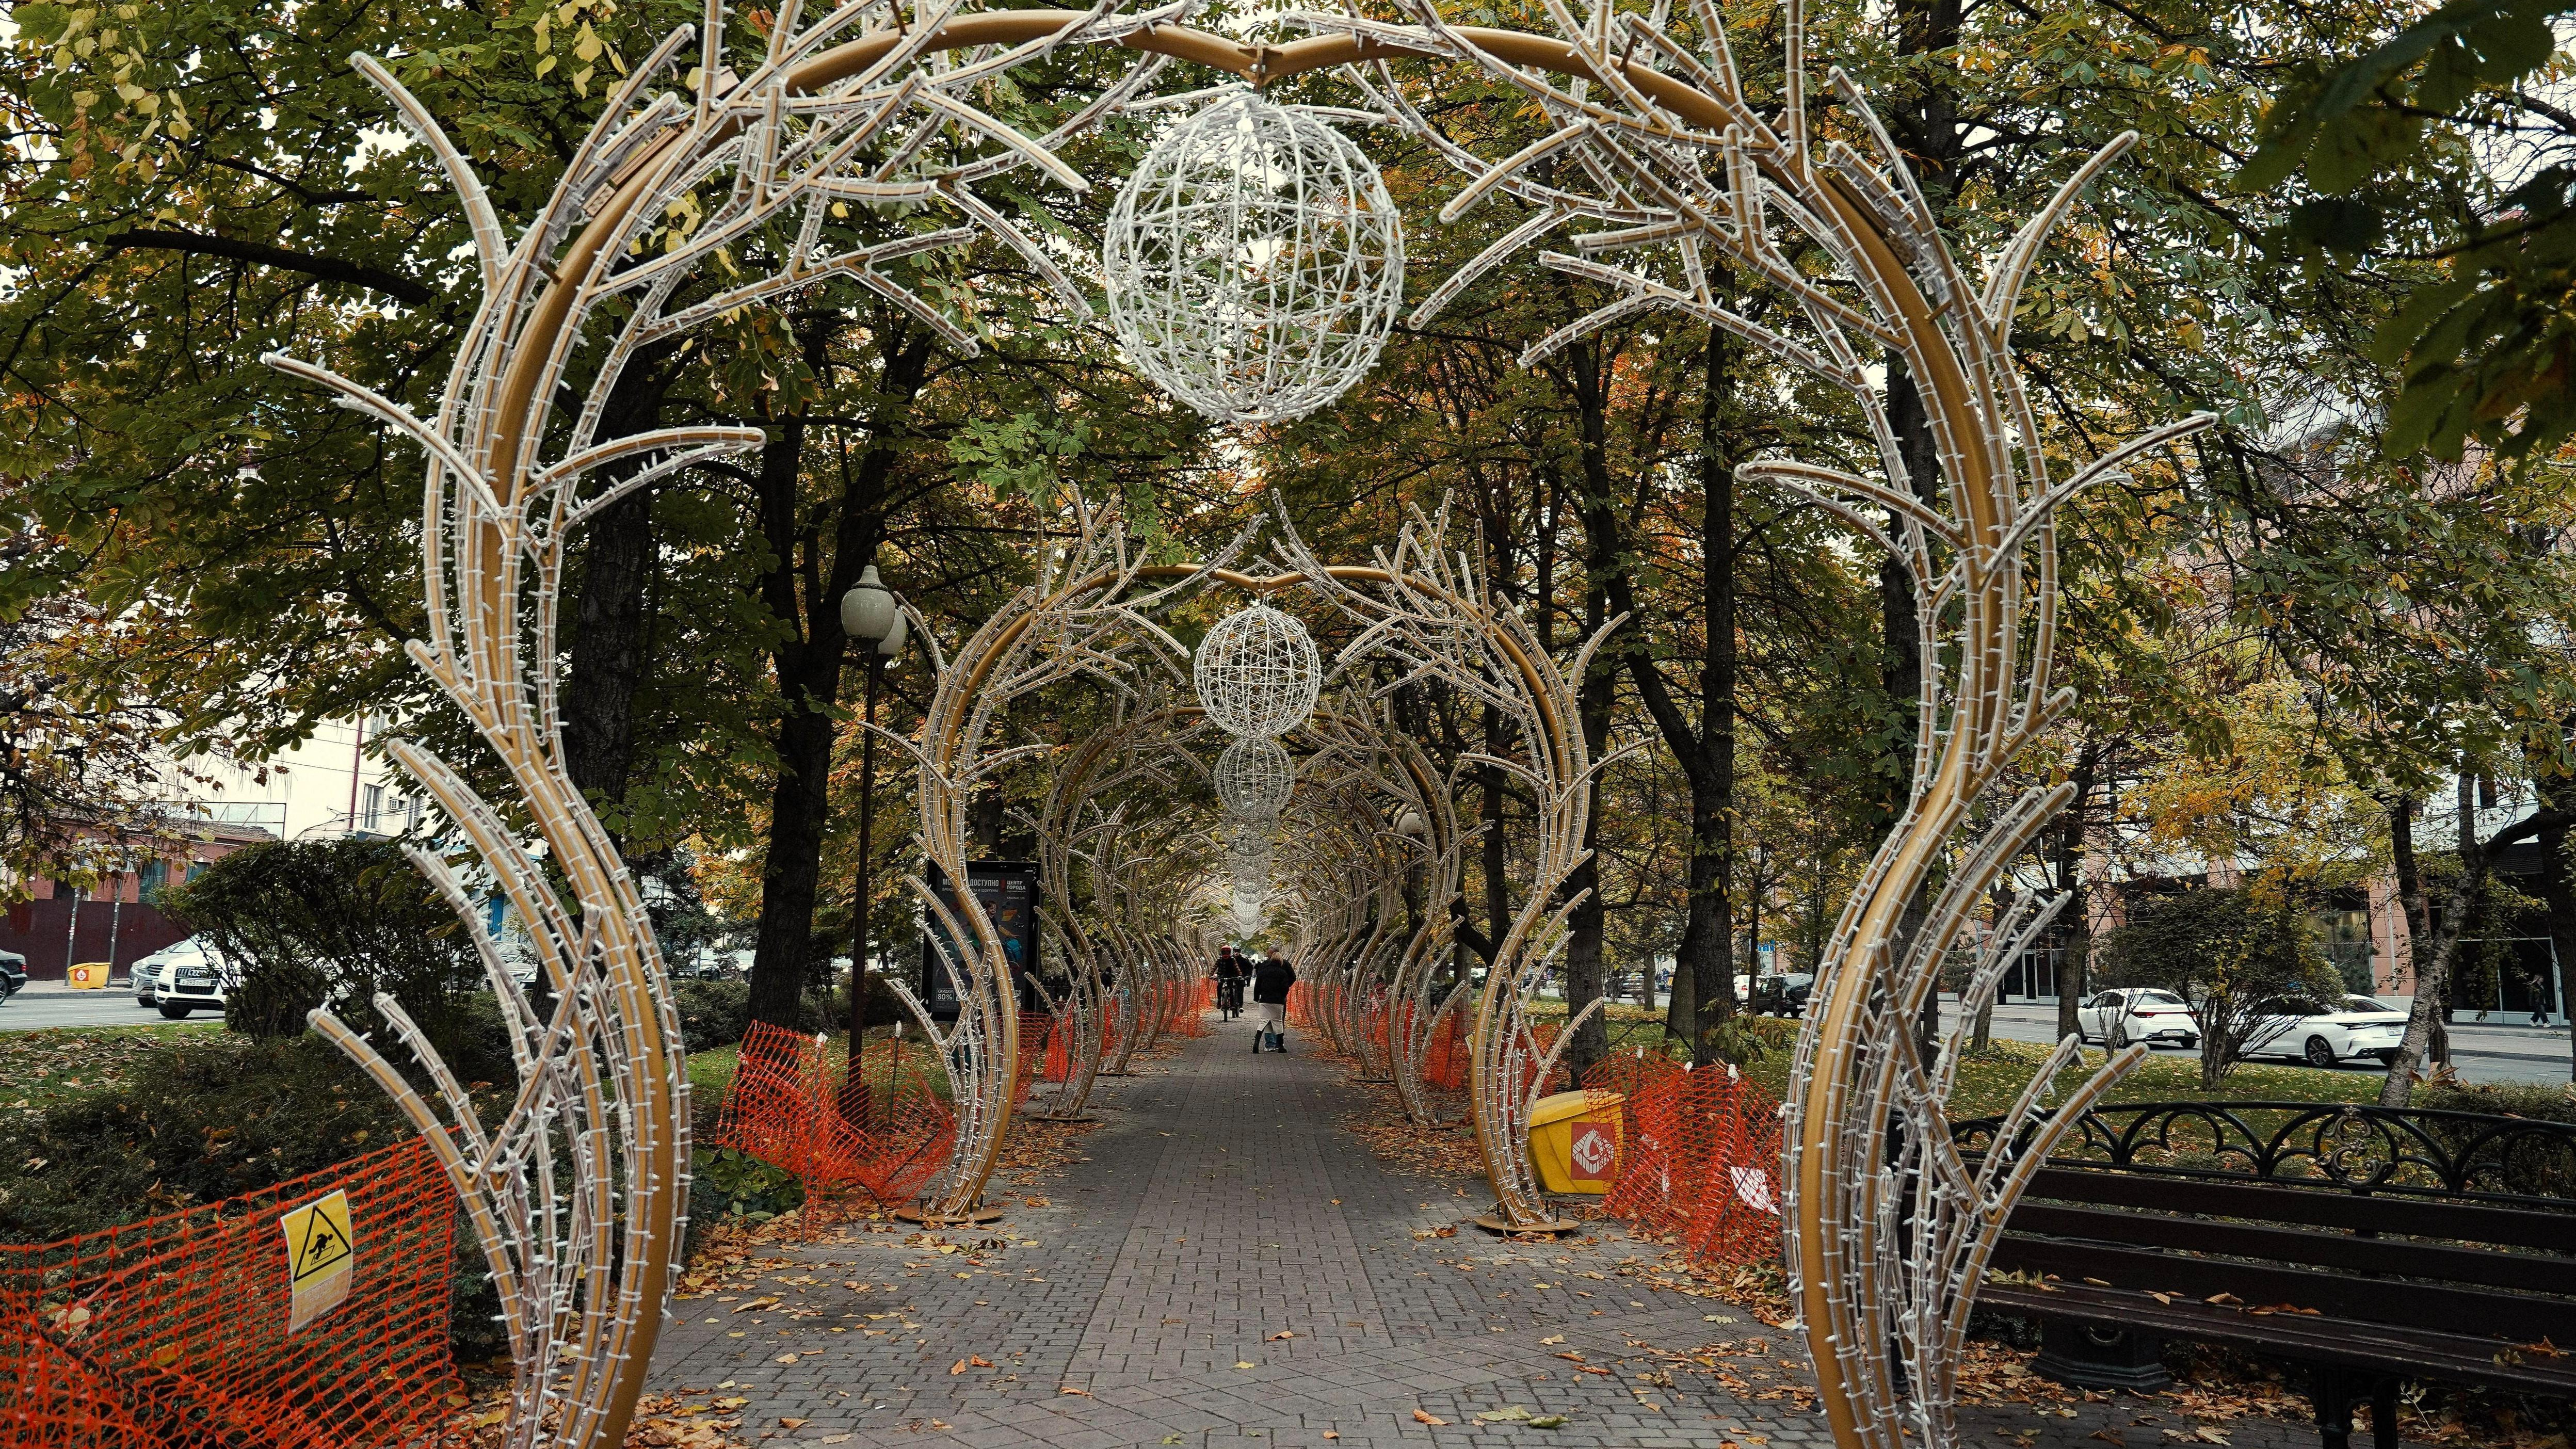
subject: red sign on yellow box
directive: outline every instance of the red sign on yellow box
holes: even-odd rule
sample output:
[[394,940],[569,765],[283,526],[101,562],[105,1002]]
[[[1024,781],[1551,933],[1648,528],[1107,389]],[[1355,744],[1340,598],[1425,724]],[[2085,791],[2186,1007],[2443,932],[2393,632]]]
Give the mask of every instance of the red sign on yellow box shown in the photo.
[[1578,1091],[1550,1095],[1536,1104],[1531,1117],[1529,1145],[1532,1161],[1548,1191],[1567,1193],[1606,1194],[1616,1178],[1621,1145],[1621,1095]]

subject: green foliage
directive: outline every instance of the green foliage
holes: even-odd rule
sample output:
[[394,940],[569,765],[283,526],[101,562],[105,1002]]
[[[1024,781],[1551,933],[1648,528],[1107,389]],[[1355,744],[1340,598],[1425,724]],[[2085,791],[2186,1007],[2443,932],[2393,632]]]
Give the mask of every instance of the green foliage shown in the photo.
[[697,1154],[693,1178],[693,1218],[737,1217],[751,1221],[763,1221],[803,1204],[804,1188],[796,1175],[729,1147]]
[[749,1028],[750,1016],[748,983],[723,979],[719,981],[682,981],[674,983],[672,989],[686,1051],[697,1052],[738,1043]]
[[2267,880],[2258,887],[2200,888],[2132,901],[2124,924],[2103,936],[2094,964],[2099,986],[2148,987],[2171,991],[2186,1003],[2201,1033],[2203,1084],[2213,1090],[2233,1071],[2258,1030],[2264,1001],[2283,996],[2336,996],[2342,981],[2323,949],[2318,928],[2305,907]]
[[[249,1193],[408,1140],[413,1130],[382,1091],[330,1044],[314,1036],[264,1040],[200,1030],[159,1040],[149,1054],[129,1059],[113,1088],[9,1114],[0,1124],[0,1240],[41,1243]],[[459,1220],[451,1313],[451,1342],[460,1358],[483,1359],[507,1352],[494,1321],[498,1302],[476,1258],[471,1231]],[[485,1019],[487,1040],[461,1054],[468,1061],[506,1057],[495,1012]],[[22,1043],[0,1045],[0,1062],[11,1077],[23,1072]]]
[[2475,436],[2509,459],[2544,459],[2576,430],[2569,380],[2576,353],[2576,170],[2561,164],[2490,174],[2480,137],[2533,129],[2567,131],[2564,114],[2528,96],[2524,84],[2556,57],[2554,22],[2572,8],[2561,0],[2455,0],[2397,29],[2369,52],[2340,64],[2309,59],[2292,65],[2237,182],[2248,189],[2275,187],[2299,174],[2315,194],[2292,210],[2285,235],[2290,246],[2357,255],[2380,249],[2395,237],[2430,238],[2450,275],[2421,287],[2379,327],[2376,360],[2403,368],[2403,387],[2387,415],[2381,450],[2392,459],[2423,451],[2456,460]]
[[485,978],[469,937],[454,912],[396,845],[354,839],[266,843],[229,854],[164,897],[165,907],[216,948],[228,973],[227,1026],[258,1037],[295,1036],[306,1030],[306,1013],[324,1006],[363,1031],[377,1020],[372,997],[389,993],[437,1044],[455,1040],[463,1023],[467,995]]

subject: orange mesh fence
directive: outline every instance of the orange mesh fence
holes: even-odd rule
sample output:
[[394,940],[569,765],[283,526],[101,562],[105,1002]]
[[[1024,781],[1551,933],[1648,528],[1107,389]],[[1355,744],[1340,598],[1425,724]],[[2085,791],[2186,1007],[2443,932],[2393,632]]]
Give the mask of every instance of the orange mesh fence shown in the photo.
[[1433,1031],[1425,1059],[1424,1080],[1432,1086],[1449,1091],[1464,1091],[1468,1084],[1470,1069],[1470,1045],[1463,1010],[1454,1010],[1439,1020]]
[[1168,988],[1166,999],[1169,1003],[1166,1030],[1182,1037],[1195,1039],[1204,1035],[1206,1029],[1201,1015],[1214,1006],[1214,982],[1202,980],[1190,986]]
[[[824,1040],[766,1023],[754,1023],[741,1043],[736,1074],[721,1109],[714,1140],[796,1175],[805,1188],[811,1218],[830,1199],[856,1188],[889,1205],[912,1198],[944,1166],[954,1145],[954,1112],[936,1090],[944,1075],[929,1050],[894,1039],[869,1045],[860,1078],[833,1083]],[[1036,1054],[1023,1051],[1021,1089],[1025,1087]]]
[[1777,1256],[1780,1233],[1778,1163],[1782,1140],[1777,1101],[1761,1088],[1725,1067],[1686,1071],[1665,1062],[1613,1057],[1594,1069],[1586,1088],[1625,1092],[1623,1163],[1604,1205],[1609,1214],[1674,1237],[1701,1261],[1741,1266]]
[[51,1244],[0,1247],[0,1441],[16,1449],[139,1449],[221,1445],[228,1449],[363,1449],[412,1441],[446,1411],[451,1256],[457,1199],[427,1146],[415,1140],[256,1193]]

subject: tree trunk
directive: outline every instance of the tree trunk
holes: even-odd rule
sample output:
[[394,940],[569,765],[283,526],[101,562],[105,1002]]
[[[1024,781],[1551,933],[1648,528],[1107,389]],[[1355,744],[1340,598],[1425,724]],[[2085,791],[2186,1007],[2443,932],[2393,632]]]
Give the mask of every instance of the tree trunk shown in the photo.
[[[1608,454],[1609,358],[1598,346],[1582,344],[1571,369],[1581,428],[1581,498],[1586,586],[1581,640],[1590,640],[1612,617],[1611,580],[1624,582],[1623,562],[1624,531],[1612,499]],[[1604,986],[1603,953],[1606,912],[1601,898],[1598,847],[1601,818],[1601,779],[1596,772],[1585,785],[1588,797],[1583,860],[1565,884],[1567,894],[1581,899],[1568,915],[1570,940],[1566,954],[1569,1017],[1599,997]],[[1623,648],[1605,643],[1576,687],[1579,721],[1591,760],[1599,761],[1607,747]],[[1607,1054],[1606,1028],[1596,1016],[1578,1031],[1565,1057],[1577,1082]]]
[[2476,839],[2473,782],[2464,767],[2459,788],[2459,876],[2449,890],[2439,931],[2424,929],[2429,923],[2422,878],[2411,841],[2414,801],[2401,797],[2402,808],[2391,806],[2392,851],[2401,893],[2406,900],[2416,968],[2415,991],[2404,1034],[2381,1091],[2380,1106],[2405,1106],[2419,1064],[2448,1061],[2447,1034],[2443,1029],[2443,1014],[2449,992],[2449,980],[2462,933],[2483,892],[2492,848],[2482,848]]
[[2068,898],[2057,919],[2068,928],[2062,940],[2057,976],[2056,1034],[2059,1040],[2079,1034],[2078,1010],[2086,988],[2091,943],[2089,901],[2083,873],[2087,811],[2103,765],[2103,747],[2089,739],[2079,749],[2070,780],[2075,792],[2059,819],[2056,858],[2057,887]]
[[[1585,856],[1563,887],[1568,896],[1580,895],[1580,902],[1568,913],[1569,942],[1564,956],[1568,1018],[1603,995],[1606,913],[1601,896],[1597,848],[1600,826],[1600,788],[1597,774],[1585,787],[1591,798],[1584,839]],[[1614,702],[1615,677],[1610,672],[1612,665],[1596,656],[1592,669],[1577,689],[1580,724],[1596,760],[1606,741]],[[1608,1051],[1606,1027],[1598,1015],[1581,1026],[1564,1058],[1575,1081],[1579,1082]],[[1589,590],[1586,613],[1587,625],[1595,629],[1608,612],[1603,590]]]
[[[647,587],[653,565],[652,488],[644,488],[613,503],[589,528],[585,542],[579,595],[573,606],[568,683],[561,696],[565,764],[571,780],[595,806],[611,839],[622,844],[635,741],[634,701],[647,669]],[[649,349],[629,361],[606,399],[597,436],[601,441],[645,431],[657,423],[669,379],[661,369],[670,348]],[[644,463],[638,459],[601,471],[604,487],[631,476]]]
[[[772,744],[779,759],[750,986],[752,1018],[794,1028],[800,998],[815,974],[814,927],[822,849],[829,815],[829,774],[836,732],[834,710],[848,643],[838,624],[838,602],[872,559],[884,531],[883,503],[902,437],[901,421],[926,377],[931,354],[926,334],[890,334],[867,446],[856,466],[845,471],[826,562],[826,540],[803,506],[803,455],[807,424],[801,416],[788,416],[762,454],[758,478],[761,524],[774,564],[761,580],[763,599],[786,633],[771,655],[784,710]],[[819,378],[829,366],[827,329],[819,319],[801,333],[808,365]]]
[[[2553,819],[2539,830],[2538,841],[2541,857],[2541,881],[2555,966],[2557,1002],[2560,1013],[2576,1020],[2576,867],[2572,867],[2568,855],[2570,821],[2576,819],[2576,779],[2560,776],[2544,781],[2541,790],[2543,804]],[[2576,1030],[2571,1030],[2570,1081],[2576,1081]]]
[[[1702,592],[1705,637],[1700,672],[1700,725],[1695,732],[1645,649],[1628,654],[1635,683],[1667,746],[1683,769],[1690,792],[1691,835],[1685,925],[1677,953],[1669,1028],[1690,1042],[1694,1064],[1712,1065],[1720,1058],[1715,1035],[1735,1011],[1733,890],[1736,753],[1738,546],[1734,523],[1734,480],[1725,430],[1728,398],[1726,332],[1711,326],[1706,346],[1700,447]],[[1625,577],[1615,580],[1619,608],[1636,613]]]

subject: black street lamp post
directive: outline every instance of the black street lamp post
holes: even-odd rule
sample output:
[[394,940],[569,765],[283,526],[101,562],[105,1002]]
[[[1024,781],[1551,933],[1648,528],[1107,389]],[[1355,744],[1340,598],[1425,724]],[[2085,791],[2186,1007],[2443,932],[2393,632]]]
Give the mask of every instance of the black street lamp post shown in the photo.
[[869,952],[875,743],[874,727],[880,681],[887,661],[900,655],[906,641],[906,620],[893,594],[880,581],[877,568],[871,563],[841,602],[841,619],[846,635],[860,647],[864,684],[864,716],[868,728],[863,729],[858,860],[854,893],[848,1086],[844,1096],[856,1106],[858,1120],[865,1122],[872,1116],[871,1094],[864,1078],[865,979]]

